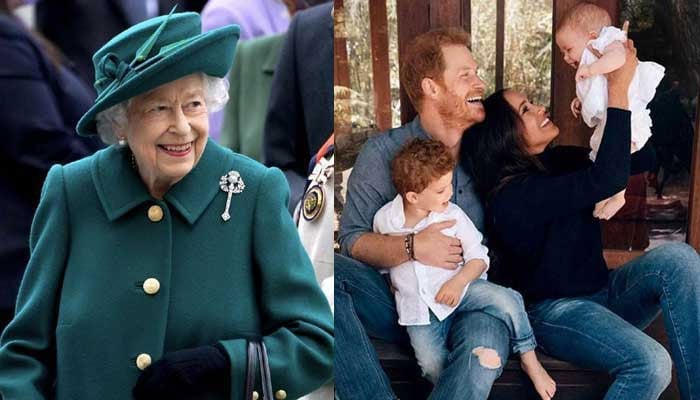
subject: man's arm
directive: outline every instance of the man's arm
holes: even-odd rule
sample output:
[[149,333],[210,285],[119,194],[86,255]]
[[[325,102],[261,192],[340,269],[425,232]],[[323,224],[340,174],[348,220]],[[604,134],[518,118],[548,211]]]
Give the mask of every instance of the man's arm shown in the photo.
[[[368,142],[359,154],[348,182],[347,191],[347,198],[340,224],[339,240],[342,254],[379,268],[391,268],[408,260],[404,243],[405,236],[390,236],[374,233],[372,228],[374,216],[379,209],[395,196],[387,162],[372,142]],[[433,224],[415,235],[414,240],[414,256],[425,265],[454,269],[462,260],[459,240],[442,235],[441,230],[451,226],[455,221]]]
[[392,236],[370,232],[362,235],[358,238],[350,251],[351,257],[367,264],[381,268],[389,268],[397,266],[409,260],[404,247],[405,236]]

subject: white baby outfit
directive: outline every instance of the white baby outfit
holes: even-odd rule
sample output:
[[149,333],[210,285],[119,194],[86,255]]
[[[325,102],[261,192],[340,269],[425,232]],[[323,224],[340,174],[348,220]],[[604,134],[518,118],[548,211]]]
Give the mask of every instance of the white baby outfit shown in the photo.
[[[459,272],[463,267],[452,270],[429,266],[414,260],[405,262],[389,270],[392,283],[395,289],[395,298],[400,325],[430,325],[430,310],[441,322],[457,308],[437,303],[435,297],[443,284]],[[456,205],[450,202],[446,210],[442,213],[432,212],[425,218],[420,221],[412,228],[405,228],[405,217],[402,197],[398,194],[395,199],[383,206],[374,216],[373,229],[376,233],[392,235],[405,235],[412,232],[419,232],[433,223],[456,219],[456,224],[441,231],[444,235],[458,238],[461,242],[464,260],[481,259],[489,266],[488,249],[481,243],[483,237],[465,213]],[[463,291],[457,304],[458,306],[469,288],[468,284]],[[480,278],[486,279],[487,275],[485,271]]]
[[[632,143],[635,149],[639,150],[644,146],[651,135],[651,129],[652,123],[647,105],[654,97],[656,88],[664,75],[665,68],[654,62],[639,62],[628,92],[629,108],[631,112],[631,121]],[[594,132],[590,140],[591,151],[590,158],[594,161],[601,142],[605,124],[606,111],[608,102],[607,79],[602,75],[596,75],[580,80],[576,85],[577,96],[581,103],[581,112],[584,122],[590,127],[595,127]],[[623,31],[612,26],[608,26],[601,29],[599,37],[587,43],[602,54],[606,47],[616,41],[624,42],[628,39]],[[580,66],[589,65],[599,59],[586,47],[581,57]]]

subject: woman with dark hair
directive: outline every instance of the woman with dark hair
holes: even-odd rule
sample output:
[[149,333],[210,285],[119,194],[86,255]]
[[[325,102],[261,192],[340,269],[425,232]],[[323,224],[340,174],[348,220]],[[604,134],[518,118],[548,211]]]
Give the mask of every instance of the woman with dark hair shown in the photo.
[[[486,119],[469,130],[465,136],[462,161],[469,164],[486,205],[488,243],[495,256],[494,269],[500,270],[495,280],[520,291],[525,299],[537,342],[549,354],[584,367],[608,372],[614,379],[605,399],[657,399],[670,382],[672,359],[676,364],[682,399],[700,398],[700,304],[700,258],[694,249],[680,242],[661,246],[612,271],[607,269],[603,256],[599,221],[592,214],[595,203],[624,189],[631,170],[643,169],[650,158],[650,149],[644,149],[630,157],[630,116],[627,93],[637,59],[631,45],[625,66],[609,76],[607,123],[597,159],[594,163],[587,158],[588,149],[550,145],[559,133],[559,128],[549,119],[544,107],[530,103],[525,95],[512,90],[500,90],[484,101]],[[660,312],[663,316],[671,347],[672,358],[661,345],[641,332]]]

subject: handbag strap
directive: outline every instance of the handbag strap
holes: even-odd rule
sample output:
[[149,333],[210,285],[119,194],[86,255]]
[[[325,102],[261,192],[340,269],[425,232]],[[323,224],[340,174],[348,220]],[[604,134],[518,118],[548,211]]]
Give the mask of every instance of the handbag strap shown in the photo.
[[252,399],[252,395],[254,390],[255,380],[255,376],[259,366],[262,386],[263,399],[269,400],[273,400],[271,377],[268,358],[266,348],[262,341],[249,341],[247,351],[247,362],[245,394],[248,400]]
[[271,377],[267,353],[264,343],[261,340],[257,345],[259,360],[262,386],[264,399],[273,400]]
[[247,353],[247,366],[245,384],[245,393],[244,391],[245,400],[251,400],[253,391],[254,391],[255,377],[257,366],[257,354],[256,347],[254,342],[248,342]]

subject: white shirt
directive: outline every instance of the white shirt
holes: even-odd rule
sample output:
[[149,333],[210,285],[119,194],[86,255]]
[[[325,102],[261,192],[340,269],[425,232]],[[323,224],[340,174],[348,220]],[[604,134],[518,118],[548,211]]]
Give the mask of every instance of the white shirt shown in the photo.
[[[400,325],[430,325],[430,310],[441,322],[457,308],[435,302],[435,297],[443,284],[459,272],[463,267],[454,270],[450,270],[425,265],[417,261],[408,261],[389,270],[392,283],[396,290],[395,296]],[[382,207],[374,216],[373,230],[378,233],[392,235],[405,235],[412,232],[419,232],[433,223],[449,220],[456,220],[456,224],[452,227],[442,230],[443,234],[461,239],[464,260],[481,259],[489,266],[488,249],[481,244],[483,237],[465,213],[456,205],[450,202],[445,212],[441,213],[432,212],[412,228],[405,228],[405,219],[402,196],[398,195],[393,200]],[[468,284],[460,296],[460,302],[466,293],[469,286]],[[485,280],[487,276],[485,271],[480,278]]]
[[[651,135],[651,129],[652,123],[647,105],[654,97],[656,88],[664,75],[665,67],[653,62],[639,62],[628,92],[629,108],[631,112],[631,128],[633,149],[638,150],[644,146]],[[581,102],[581,112],[584,122],[590,127],[596,127],[590,141],[591,150],[590,157],[594,161],[602,139],[608,102],[607,81],[604,75],[595,75],[575,83],[577,96]],[[598,38],[587,43],[602,54],[606,47],[616,41],[625,42],[627,38],[623,30],[609,26],[601,29]],[[580,66],[591,64],[599,59],[586,48],[581,57]]]

